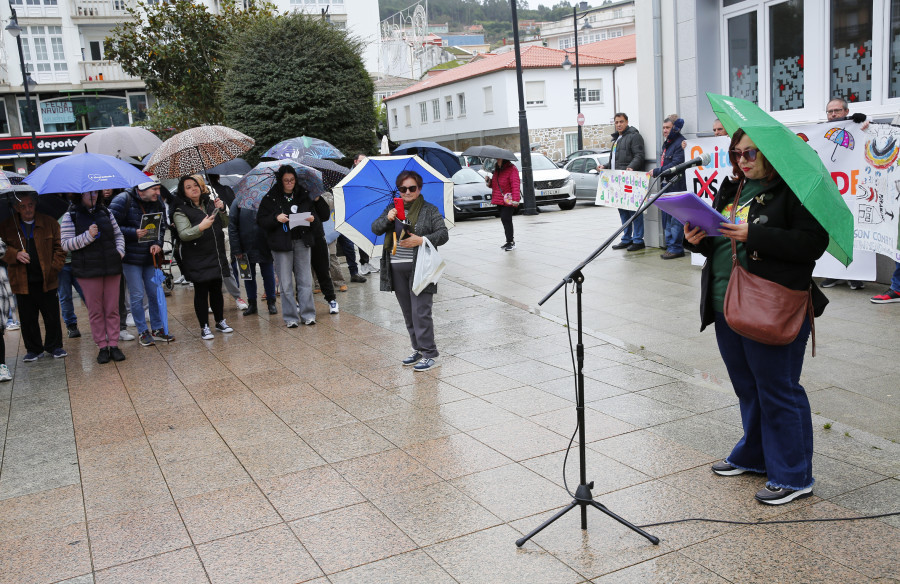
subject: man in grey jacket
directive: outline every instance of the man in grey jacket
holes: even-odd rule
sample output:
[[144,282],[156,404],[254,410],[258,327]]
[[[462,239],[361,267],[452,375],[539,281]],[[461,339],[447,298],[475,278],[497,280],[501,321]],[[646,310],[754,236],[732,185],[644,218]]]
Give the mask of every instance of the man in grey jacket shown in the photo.
[[[611,157],[611,168],[617,170],[642,171],[644,166],[644,140],[636,128],[629,126],[627,113],[615,113],[614,120],[616,131],[613,135],[613,149]],[[645,248],[643,215],[641,215],[624,231],[620,243],[613,245],[611,249],[627,249],[627,251],[635,251]],[[635,211],[619,209],[620,218],[623,224],[634,215]],[[598,171],[606,167],[599,165]]]

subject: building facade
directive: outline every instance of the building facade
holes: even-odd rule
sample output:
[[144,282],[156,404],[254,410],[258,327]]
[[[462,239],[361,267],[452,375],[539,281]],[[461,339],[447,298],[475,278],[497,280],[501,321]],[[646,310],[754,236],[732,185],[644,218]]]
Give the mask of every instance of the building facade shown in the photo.
[[[582,2],[582,7],[577,11],[579,27],[586,22],[590,24],[590,28],[579,32],[579,44],[586,44],[635,34],[635,0],[627,0],[607,3],[601,6],[591,8],[586,6],[586,2]],[[558,49],[570,49],[574,47],[574,31],[573,20],[571,17],[559,21],[542,23],[540,27],[541,37],[547,47]]]

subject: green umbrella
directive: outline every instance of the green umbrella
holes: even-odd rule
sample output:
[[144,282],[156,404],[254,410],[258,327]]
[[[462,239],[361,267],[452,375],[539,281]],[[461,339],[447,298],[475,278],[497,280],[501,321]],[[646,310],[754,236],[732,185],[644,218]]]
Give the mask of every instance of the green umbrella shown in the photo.
[[708,100],[728,134],[732,134],[739,128],[743,129],[803,204],[826,230],[829,235],[829,243],[826,251],[846,266],[852,261],[854,234],[854,216],[841,196],[830,174],[815,151],[795,133],[763,111],[755,104],[739,98],[707,93]]

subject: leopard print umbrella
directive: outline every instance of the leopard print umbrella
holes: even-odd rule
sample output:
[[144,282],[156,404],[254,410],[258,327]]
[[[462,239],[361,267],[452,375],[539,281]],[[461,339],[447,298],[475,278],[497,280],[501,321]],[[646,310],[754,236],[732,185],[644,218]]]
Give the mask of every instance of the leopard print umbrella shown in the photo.
[[238,157],[253,147],[255,140],[229,127],[212,125],[192,128],[179,133],[165,141],[154,153],[148,162],[144,170],[162,179],[174,179],[201,172]]

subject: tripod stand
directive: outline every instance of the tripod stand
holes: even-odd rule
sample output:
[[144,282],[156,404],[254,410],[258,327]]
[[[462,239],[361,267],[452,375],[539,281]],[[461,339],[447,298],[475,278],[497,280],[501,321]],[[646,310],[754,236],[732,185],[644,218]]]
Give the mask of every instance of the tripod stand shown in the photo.
[[582,327],[583,321],[582,297],[584,277],[583,269],[606,250],[618,236],[628,228],[636,218],[640,216],[672,185],[671,180],[664,188],[648,197],[634,214],[620,228],[567,275],[537,305],[542,305],[561,288],[570,282],[574,282],[577,302],[577,343],[576,347],[577,375],[576,410],[579,437],[579,445],[580,483],[576,491],[572,502],[525,536],[515,541],[519,548],[535,535],[577,506],[581,507],[581,530],[587,530],[587,506],[595,508],[644,537],[655,545],[659,544],[659,539],[614,513],[602,504],[594,500],[591,492],[594,482],[588,483],[586,475],[586,445],[584,385],[584,351]]

